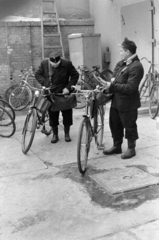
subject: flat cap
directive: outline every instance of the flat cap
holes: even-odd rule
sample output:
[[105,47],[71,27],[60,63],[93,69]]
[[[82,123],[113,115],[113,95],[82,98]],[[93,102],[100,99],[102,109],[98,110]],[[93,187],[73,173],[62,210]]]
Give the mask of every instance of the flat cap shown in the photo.
[[62,53],[60,49],[56,49],[58,50],[54,50],[54,51],[50,53],[49,58],[55,58],[59,56],[62,56]]
[[128,49],[132,54],[136,53],[137,46],[136,46],[135,42],[134,42],[130,40],[126,37],[125,37],[123,42],[120,44],[119,45],[126,49]]

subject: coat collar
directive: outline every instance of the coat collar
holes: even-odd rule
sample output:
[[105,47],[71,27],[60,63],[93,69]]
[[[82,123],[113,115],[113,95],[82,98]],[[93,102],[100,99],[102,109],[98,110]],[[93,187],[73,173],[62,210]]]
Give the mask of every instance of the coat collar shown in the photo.
[[127,65],[129,65],[133,62],[139,59],[138,58],[138,57],[136,53],[134,54],[126,60],[123,62]]

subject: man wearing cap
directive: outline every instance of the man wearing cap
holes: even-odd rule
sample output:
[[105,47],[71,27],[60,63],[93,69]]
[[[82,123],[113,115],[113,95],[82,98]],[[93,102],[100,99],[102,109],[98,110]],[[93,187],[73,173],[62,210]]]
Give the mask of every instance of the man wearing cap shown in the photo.
[[121,156],[122,159],[126,159],[131,158],[136,155],[135,147],[136,145],[136,141],[138,138],[137,124],[136,123],[138,115],[138,108],[141,106],[139,93],[138,89],[140,82],[143,77],[144,72],[143,67],[136,53],[137,47],[135,43],[127,38],[120,44],[120,53],[122,60],[118,62],[114,70],[113,75],[112,81],[106,84],[105,93],[113,93],[112,103],[111,103],[109,119],[109,123],[113,140],[113,146],[111,149],[102,151],[106,155],[114,154],[118,154],[122,153],[122,148],[121,148],[125,130],[125,137],[128,142],[128,147],[127,151],[123,154]]
[[[57,51],[49,55],[49,59],[43,59],[38,69],[35,73],[35,77],[37,80],[42,86],[49,87],[51,86],[52,92],[57,93],[61,93],[65,95],[69,94],[72,85],[76,85],[77,82],[79,77],[79,73],[76,70],[71,61],[61,58],[61,52]],[[65,141],[70,143],[71,139],[69,134],[70,130],[70,127],[73,123],[73,111],[72,109],[68,109],[66,110],[62,110],[63,121],[65,134]],[[59,111],[54,111],[54,112],[49,109],[49,113],[50,125],[52,127],[53,131],[53,136],[51,142],[52,143],[56,143],[59,139],[58,135],[59,115]]]

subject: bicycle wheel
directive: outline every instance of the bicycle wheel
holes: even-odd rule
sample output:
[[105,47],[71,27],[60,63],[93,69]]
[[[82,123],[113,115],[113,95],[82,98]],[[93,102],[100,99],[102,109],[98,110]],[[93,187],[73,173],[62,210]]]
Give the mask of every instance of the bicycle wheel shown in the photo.
[[144,80],[143,82],[142,80],[142,84],[141,82],[139,89],[140,99],[144,97],[145,92],[147,91],[148,85],[148,75],[147,75]]
[[110,82],[112,77],[113,73],[112,71],[108,69],[106,69],[102,70],[102,72],[100,73],[100,77],[106,81]]
[[101,146],[102,147],[103,142],[104,128],[104,113],[105,115],[104,106],[102,105],[98,107],[96,113],[94,117],[93,126],[93,127],[95,134],[95,141],[97,145],[97,146],[99,150]]
[[[6,109],[1,106],[0,106],[0,136],[5,137],[10,137],[14,134],[16,130],[16,126],[14,121],[11,115]],[[1,114],[2,113],[3,111],[3,114]]]
[[26,118],[23,129],[22,134],[22,140],[21,144],[22,148],[22,151],[25,155],[28,152],[32,144],[34,137],[36,129],[37,123],[37,113],[35,109],[31,109],[31,110],[26,117]]
[[152,119],[155,119],[156,115],[157,116],[159,109],[159,86],[155,85],[153,85],[150,95],[149,104],[149,114]]
[[[76,95],[77,103],[77,107],[76,105],[75,109],[81,109],[85,107],[86,105],[86,100],[84,94],[80,93]],[[80,84],[79,90],[92,90],[92,89],[89,84],[85,83],[87,82],[82,81]]]
[[30,89],[29,89],[26,87],[21,86],[16,88],[11,92],[11,93],[9,97],[9,103],[12,107],[14,110],[18,111],[22,110],[27,107],[27,106],[31,100],[31,93]]
[[14,89],[20,86],[17,84],[10,86],[5,92],[4,96],[6,101],[9,102],[9,97],[11,93],[13,90]]
[[11,115],[13,119],[14,121],[15,119],[15,111],[14,110],[9,103],[0,97],[0,106],[3,106]]
[[90,135],[91,131],[89,123],[87,118],[84,118],[81,123],[80,126],[78,135],[77,148],[77,160],[78,168],[80,173],[83,174],[86,172],[87,166],[88,156],[90,148]]

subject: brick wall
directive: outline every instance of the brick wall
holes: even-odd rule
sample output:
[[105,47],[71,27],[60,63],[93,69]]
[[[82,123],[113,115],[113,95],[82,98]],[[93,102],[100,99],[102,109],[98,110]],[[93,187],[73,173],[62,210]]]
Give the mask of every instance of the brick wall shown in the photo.
[[[16,83],[19,83],[19,75],[21,74],[21,70],[26,69],[33,65],[33,69],[36,70],[40,64],[42,55],[41,50],[41,31],[40,22],[0,22],[0,34],[1,38],[0,43],[0,95],[4,96],[3,95],[7,88]],[[64,45],[65,58],[69,59],[68,35],[74,33],[94,33],[94,22],[91,20],[66,20],[64,21],[60,21],[63,45]]]

